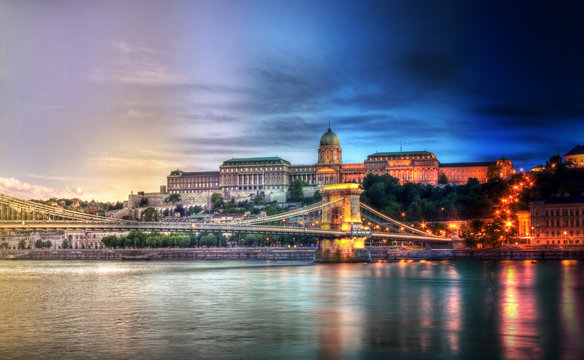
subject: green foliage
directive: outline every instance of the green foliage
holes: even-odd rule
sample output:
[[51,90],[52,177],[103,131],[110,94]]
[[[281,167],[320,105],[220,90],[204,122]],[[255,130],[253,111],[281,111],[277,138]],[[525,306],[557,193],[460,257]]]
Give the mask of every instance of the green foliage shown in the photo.
[[214,209],[218,209],[223,207],[224,202],[223,197],[221,193],[213,193],[211,196],[211,201],[213,208]]
[[258,236],[254,234],[247,234],[246,236],[245,234],[244,245],[248,247],[257,246],[258,242]]
[[265,210],[267,216],[273,215],[285,212],[288,210],[287,207],[282,206],[275,204],[274,204],[264,208],[264,212]]
[[388,175],[376,175],[368,174],[363,183],[364,191],[361,197],[362,201],[381,211],[390,217],[408,222],[433,221],[444,221],[458,219],[467,219],[488,217],[492,215],[492,199],[498,199],[493,195],[498,195],[509,186],[504,182],[500,183],[496,179],[495,183],[481,184],[475,179],[470,179],[466,185],[448,185],[440,187],[424,184],[407,183],[401,186],[398,180]]
[[3,249],[9,249],[9,245],[8,243],[3,241],[4,242],[0,243],[0,248]]
[[288,200],[293,201],[302,201],[304,198],[303,189],[305,185],[304,181],[298,180],[297,180],[291,183],[288,190]]
[[165,200],[166,203],[177,203],[181,201],[181,195],[178,193],[173,193],[169,195]]
[[72,245],[70,241],[66,239],[63,239],[61,243],[61,248],[63,249],[67,249],[72,248]]
[[201,245],[203,245],[207,247],[212,247],[217,246],[217,238],[214,234],[210,233],[201,238]]
[[21,239],[18,243],[18,249],[24,249],[28,246],[26,246],[26,241],[23,239]]
[[313,203],[322,201],[322,196],[319,190],[316,190],[311,199]]
[[140,221],[151,222],[159,221],[158,220],[158,215],[155,209],[151,207],[150,207],[146,209],[141,213]]
[[[117,236],[113,235],[110,235],[103,237],[101,240],[102,245],[106,248],[115,248],[119,247],[119,240]],[[75,244],[75,248],[77,248],[77,244]]]
[[37,239],[34,244],[35,248],[40,249],[46,248],[50,248],[52,247],[52,243],[50,240],[44,241],[41,239]]
[[265,199],[264,194],[265,193],[261,192],[254,197],[252,201],[253,203],[253,205],[262,205],[266,203]]
[[148,198],[144,197],[142,197],[139,203],[139,207],[144,207],[148,206]]
[[254,205],[250,202],[246,200],[241,202],[235,203],[235,200],[232,198],[229,202],[225,203],[222,205],[225,211],[225,212],[232,213],[244,213],[250,211],[250,212],[254,210]]
[[191,216],[191,215],[200,213],[203,209],[201,206],[197,205],[193,206],[189,206],[187,213],[187,216]]
[[448,178],[445,173],[441,172],[438,177],[438,184],[444,185],[442,184],[448,184],[449,181]]
[[105,248],[153,248],[176,247],[184,247],[194,246],[194,243],[191,243],[191,235],[184,233],[172,233],[168,235],[156,232],[146,233],[143,232],[133,231],[126,236],[118,237],[114,235],[109,235],[102,238],[101,242]]
[[568,168],[564,166],[559,166],[553,171],[546,171],[529,174],[529,178],[518,177],[515,182],[533,181],[533,186],[524,189],[521,194],[519,208],[524,209],[528,208],[529,202],[533,201],[542,200],[556,194],[564,195],[569,194],[577,195],[584,193],[584,169],[578,168]]

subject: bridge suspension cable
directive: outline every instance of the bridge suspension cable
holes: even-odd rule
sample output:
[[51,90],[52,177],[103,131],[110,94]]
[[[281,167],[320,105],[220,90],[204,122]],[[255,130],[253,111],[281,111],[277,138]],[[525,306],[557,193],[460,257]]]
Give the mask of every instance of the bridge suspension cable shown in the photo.
[[298,209],[284,213],[247,220],[235,221],[228,224],[252,224],[270,222],[292,217],[299,216],[322,209],[323,208],[331,206],[343,200],[344,199],[339,199],[326,203],[320,202]]
[[[416,229],[391,218],[383,214],[369,206],[361,202],[360,204],[362,209],[366,211],[373,214],[379,218],[387,224],[393,227],[397,227],[406,231],[429,238],[443,239],[443,237],[438,236],[429,234],[421,230]],[[373,222],[380,222],[376,220],[371,216],[362,213],[362,216]]]

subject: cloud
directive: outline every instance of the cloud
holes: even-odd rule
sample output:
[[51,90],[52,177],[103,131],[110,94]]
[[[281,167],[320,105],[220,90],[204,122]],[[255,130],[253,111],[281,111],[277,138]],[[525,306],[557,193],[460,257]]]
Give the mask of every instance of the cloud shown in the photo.
[[81,187],[69,188],[70,187],[60,188],[53,188],[40,185],[30,184],[15,178],[4,178],[0,177],[0,193],[2,193],[25,199],[48,199],[52,197],[65,198],[74,198],[86,195]]
[[89,75],[89,79],[94,82],[103,83],[118,83],[126,85],[147,85],[151,86],[172,85],[184,85],[188,83],[182,75],[176,72],[172,66],[165,64],[157,52],[149,48],[133,46],[121,41],[116,41],[112,43],[112,47],[115,51],[109,65],[93,68]]
[[522,126],[550,126],[550,119],[556,119],[560,118],[568,122],[576,124],[581,122],[581,120],[584,116],[584,106],[573,103],[564,104],[560,103],[548,104],[537,104],[531,103],[527,104],[515,103],[501,103],[492,105],[482,105],[474,107],[472,110],[475,114],[506,118],[503,120],[494,118],[493,122],[503,122],[507,124]]

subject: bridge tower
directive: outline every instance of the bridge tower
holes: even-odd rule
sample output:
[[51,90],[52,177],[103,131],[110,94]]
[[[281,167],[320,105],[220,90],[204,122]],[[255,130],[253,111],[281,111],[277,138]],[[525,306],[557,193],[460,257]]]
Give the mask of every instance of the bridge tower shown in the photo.
[[353,232],[361,231],[360,194],[364,191],[359,188],[359,184],[355,183],[344,183],[340,184],[333,184],[323,185],[322,194],[323,202],[328,203],[339,199],[343,200],[329,207],[322,209],[321,222],[321,229],[339,230],[347,233],[346,237],[331,239],[320,239],[317,254],[317,261],[322,262],[357,262],[370,261],[369,251],[365,249],[365,242],[366,238],[361,236],[354,236]]

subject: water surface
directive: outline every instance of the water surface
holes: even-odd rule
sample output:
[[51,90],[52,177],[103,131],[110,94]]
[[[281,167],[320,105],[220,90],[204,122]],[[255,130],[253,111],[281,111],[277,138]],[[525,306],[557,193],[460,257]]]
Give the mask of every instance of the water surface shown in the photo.
[[331,358],[354,359],[384,358],[399,359],[425,358],[448,359],[523,359],[551,358],[579,359],[584,350],[584,263],[574,261],[552,262],[486,262],[472,261],[318,265],[288,262],[90,262],[65,261],[0,261],[0,359],[273,359],[310,359]]

